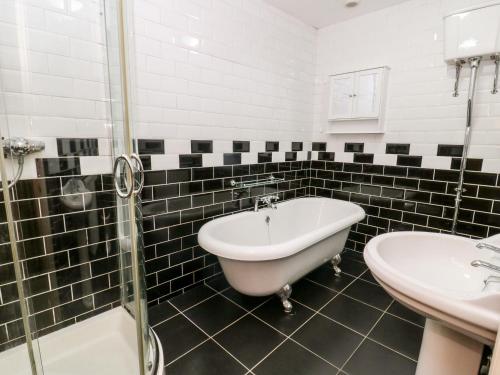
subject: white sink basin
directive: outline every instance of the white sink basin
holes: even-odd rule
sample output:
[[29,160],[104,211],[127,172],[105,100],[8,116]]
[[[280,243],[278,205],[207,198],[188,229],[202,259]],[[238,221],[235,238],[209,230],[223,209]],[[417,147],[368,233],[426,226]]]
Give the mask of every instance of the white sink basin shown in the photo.
[[[417,374],[477,374],[483,343],[491,345],[495,342],[498,326],[500,322],[500,283],[489,283],[486,288],[484,281],[489,275],[500,276],[500,274],[484,268],[471,267],[471,261],[479,259],[500,266],[500,256],[489,250],[476,248],[477,241],[457,236],[422,232],[393,232],[373,238],[365,247],[364,258],[373,275],[391,295],[405,305],[427,317]],[[439,363],[430,362],[448,361],[445,367]]]

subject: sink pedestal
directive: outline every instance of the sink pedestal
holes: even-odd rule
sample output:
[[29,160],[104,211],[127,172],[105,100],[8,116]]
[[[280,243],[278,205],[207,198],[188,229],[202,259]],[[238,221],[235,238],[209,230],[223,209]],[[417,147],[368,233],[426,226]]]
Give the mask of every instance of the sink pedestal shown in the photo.
[[469,375],[478,373],[483,351],[483,344],[450,328],[449,328],[434,320],[430,319],[426,319],[424,333],[417,366],[416,375],[427,375],[431,374],[448,375]]

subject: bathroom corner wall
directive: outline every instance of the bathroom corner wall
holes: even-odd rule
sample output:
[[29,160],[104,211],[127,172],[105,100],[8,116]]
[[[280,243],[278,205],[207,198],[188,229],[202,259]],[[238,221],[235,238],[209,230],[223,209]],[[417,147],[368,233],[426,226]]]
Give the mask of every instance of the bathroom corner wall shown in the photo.
[[[447,0],[439,1],[411,0],[404,3],[318,30],[317,60],[313,140],[327,142],[327,151],[334,154],[333,158],[312,152],[311,194],[347,200],[361,205],[367,213],[366,219],[352,228],[346,248],[361,251],[372,237],[389,231],[400,230],[419,230],[449,233],[451,228],[455,195],[463,146],[470,69],[464,65],[457,98],[452,96],[455,74],[455,68],[443,62],[443,15],[451,10],[488,3],[483,0]],[[478,238],[500,233],[500,126],[500,94],[492,95],[494,64],[486,60],[481,63],[474,110],[471,147],[465,175],[465,192],[459,213],[458,234]],[[387,65],[390,69],[384,134],[327,134],[328,75]]]
[[[197,244],[197,232],[202,224],[214,217],[250,208],[251,196],[278,191],[284,199],[308,194],[309,153],[314,149],[310,140],[313,103],[316,31],[261,1],[193,0],[146,0],[136,2],[135,10],[137,99],[137,135],[141,157],[148,169],[143,197],[147,281],[149,303],[156,303],[178,293],[221,271],[216,258],[203,251]],[[284,183],[234,194],[229,185],[230,179],[249,180],[271,176],[286,178]]]
[[[364,153],[374,154],[375,164],[398,165],[397,156],[386,154],[386,143],[410,144],[409,155],[422,156],[421,167],[430,168],[450,169],[452,156],[438,152],[438,144],[453,145],[463,145],[467,97],[470,69],[464,66],[460,86],[460,95],[456,98],[452,96],[455,74],[454,66],[447,66],[443,60],[443,15],[452,9],[488,3],[484,0],[440,0],[436,1],[413,0],[318,30],[317,61],[313,139],[328,141],[328,151],[336,152],[336,161],[353,162],[353,153],[344,151],[344,142],[364,142]],[[327,134],[328,75],[385,65],[390,68],[385,127],[385,134]],[[474,113],[470,158],[481,164],[479,171],[495,173],[500,172],[500,129],[498,125],[500,118],[500,94],[492,95],[494,63],[485,60],[481,64]]]
[[[116,202],[110,173],[112,164],[106,78],[105,41],[101,0],[68,1],[7,0],[2,2],[0,14],[0,124],[3,137],[25,137],[45,142],[46,150],[26,157],[22,178],[12,190],[13,209],[28,306],[33,329],[40,336],[67,326],[119,305],[120,301],[120,284],[115,210]],[[0,212],[0,352],[24,342],[24,335],[9,241],[7,234],[5,210],[2,195]],[[16,162],[7,159],[8,171],[12,177],[16,169]]]

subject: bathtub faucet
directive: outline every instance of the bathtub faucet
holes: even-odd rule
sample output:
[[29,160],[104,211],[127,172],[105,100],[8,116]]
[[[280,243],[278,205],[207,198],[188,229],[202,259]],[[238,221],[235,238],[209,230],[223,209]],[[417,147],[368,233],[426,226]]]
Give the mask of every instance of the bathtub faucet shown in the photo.
[[279,196],[277,195],[267,195],[267,196],[255,198],[254,211],[255,212],[257,212],[259,208],[259,203],[265,204],[267,206],[266,207],[275,209],[277,208],[275,202],[279,200]]

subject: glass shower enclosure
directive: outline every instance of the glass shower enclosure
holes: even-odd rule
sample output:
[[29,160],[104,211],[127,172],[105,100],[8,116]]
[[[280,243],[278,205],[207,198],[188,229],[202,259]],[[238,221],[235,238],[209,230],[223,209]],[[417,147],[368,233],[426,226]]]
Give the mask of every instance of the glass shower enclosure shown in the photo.
[[133,111],[134,95],[134,70],[132,9],[129,0],[1,0],[0,5],[0,134],[3,150],[0,154],[1,193],[0,214],[0,374],[97,374],[162,374],[161,353],[156,338],[148,326],[140,194],[144,180],[142,162],[135,152]]

